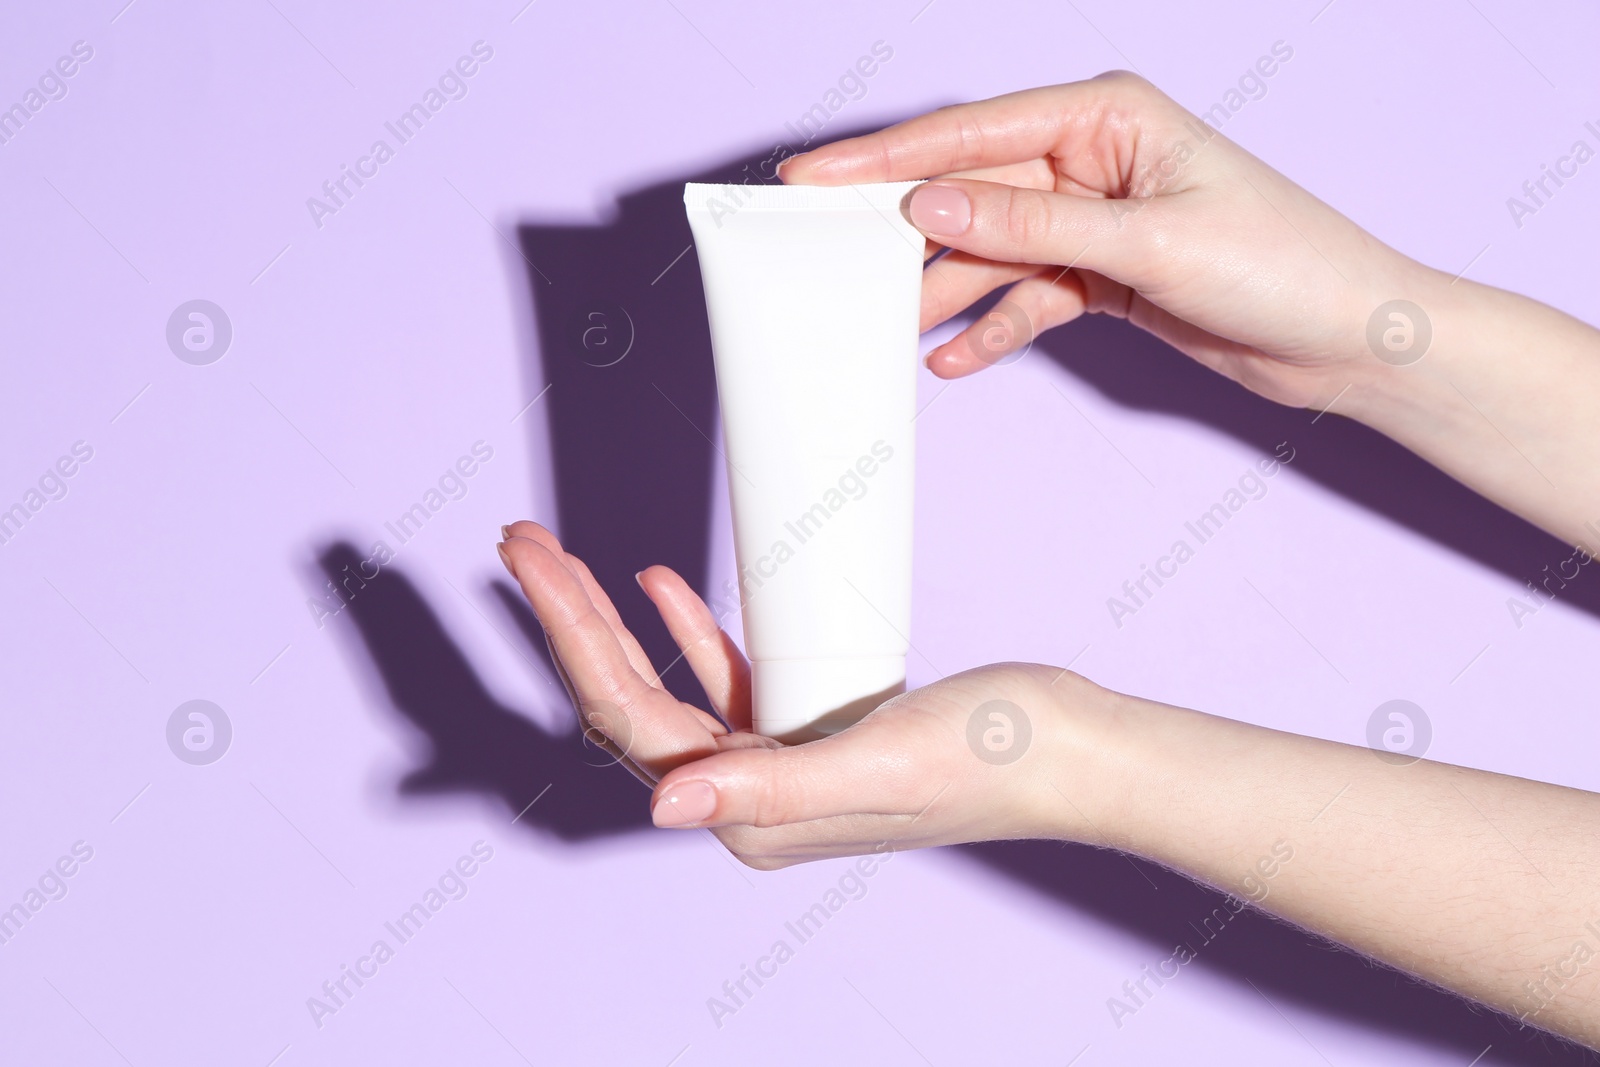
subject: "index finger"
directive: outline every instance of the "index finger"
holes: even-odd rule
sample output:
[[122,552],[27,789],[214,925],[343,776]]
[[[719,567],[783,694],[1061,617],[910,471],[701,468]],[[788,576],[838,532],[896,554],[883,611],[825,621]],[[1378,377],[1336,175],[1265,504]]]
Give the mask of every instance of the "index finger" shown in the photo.
[[697,715],[661,689],[651,686],[633,667],[612,626],[589,597],[579,578],[539,540],[515,535],[501,543],[512,572],[548,634],[558,659],[565,664],[580,702],[580,717],[587,727],[595,711],[623,716],[627,724],[608,722],[602,729],[615,740],[621,727],[625,754],[657,777],[678,764],[716,751],[716,745],[710,726],[715,722],[702,712]]
[[1119,80],[1099,78],[1062,85],[1026,90],[981,101],[942,108],[875,133],[842,140],[790,158],[780,166],[784,183],[826,185],[922,180],[956,171],[1014,164],[1045,155],[1060,141],[1064,127],[1082,121],[1086,114],[1096,115],[1110,102]]

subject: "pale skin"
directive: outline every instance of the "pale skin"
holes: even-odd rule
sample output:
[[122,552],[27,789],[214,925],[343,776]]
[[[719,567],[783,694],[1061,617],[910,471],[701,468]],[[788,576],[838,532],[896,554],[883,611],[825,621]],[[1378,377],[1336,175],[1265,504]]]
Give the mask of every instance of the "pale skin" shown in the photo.
[[[1008,662],[963,672],[888,701],[842,734],[790,748],[751,732],[748,663],[697,594],[672,570],[655,565],[638,576],[710,699],[712,714],[672,698],[586,567],[536,522],[507,526],[500,552],[540,618],[579,715],[652,791],[651,814],[659,827],[708,827],[746,864],[764,870],[827,857],[993,839],[1044,838],[1111,846],[1171,867],[1421,978],[1591,1046],[1600,1047],[1600,794],[1424,760],[1402,765],[1362,748],[1302,737],[1109,691],[1058,667]],[[785,183],[832,184],[933,179],[910,197],[908,215],[943,255],[924,271],[923,329],[944,321],[1003,284],[1036,333],[1090,312],[1119,315],[1267,399],[1352,417],[1395,439],[1475,490],[1567,542],[1600,552],[1600,332],[1544,304],[1429,268],[1396,252],[1219,134],[1203,140],[1201,124],[1142,78],[1120,73],[950,108],[790,159],[781,170]],[[980,703],[1008,699],[1029,716],[1034,738],[1018,761],[997,767],[975,757],[966,740],[967,719]],[[1373,309],[1399,298],[1423,308],[1433,337],[1421,360],[1378,359],[1366,336]],[[978,372],[1028,338],[982,336],[984,321],[929,353],[928,368],[945,379]]]

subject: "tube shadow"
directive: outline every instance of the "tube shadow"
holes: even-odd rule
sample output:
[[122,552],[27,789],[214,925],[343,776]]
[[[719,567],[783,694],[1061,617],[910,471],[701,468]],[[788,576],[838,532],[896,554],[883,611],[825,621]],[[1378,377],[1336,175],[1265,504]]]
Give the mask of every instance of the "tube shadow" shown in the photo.
[[[632,577],[648,565],[661,562],[678,571],[693,588],[705,590],[717,412],[707,319],[679,181],[655,186],[620,198],[614,218],[599,225],[521,223],[517,229],[537,324],[537,355],[528,393],[548,387],[546,406],[557,531],[565,547],[586,562],[654,664],[674,663],[678,651]],[[703,693],[688,670],[672,670],[663,680],[680,699],[705,705]]]
[[[529,221],[518,224],[518,240],[536,328],[536,351],[527,353],[527,396],[549,388],[545,406],[558,533],[565,547],[586,562],[653,663],[667,664],[662,681],[680,700],[706,706],[704,694],[633,576],[647,566],[661,562],[678,571],[692,587],[706,593],[714,463],[723,461],[717,449],[717,400],[705,301],[682,194],[685,182],[738,184],[772,180],[777,162],[793,151],[780,144],[697,171],[654,183],[619,197],[612,215],[598,225]],[[738,603],[732,583],[716,595],[727,604]],[[829,136],[855,136],[866,129],[830,130]]]
[[[615,218],[596,226],[524,223],[518,233],[536,324],[537,352],[527,353],[529,396],[545,388],[559,534],[589,565],[655,664],[675,664],[662,677],[678,698],[705,706],[704,696],[631,576],[649,563],[666,562],[705,591],[713,472],[716,404],[704,303],[680,192],[685,181],[729,181],[770,156],[762,152],[723,166],[657,183],[621,198]],[[1245,392],[1123,322],[1093,315],[1041,339],[1040,349],[1119,404],[1199,421],[1265,451],[1287,438],[1301,448],[1295,469],[1350,499],[1520,582],[1570,553],[1560,543],[1475,495],[1393,443],[1342,419],[1281,408]],[[454,790],[488,794],[518,812],[549,783],[549,793],[523,819],[574,843],[646,827],[645,797],[626,770],[593,768],[608,758],[577,735],[554,736],[494,700],[410,581],[390,568],[369,583],[348,606],[391,705],[431,742],[429,761],[402,788],[409,795]],[[1205,966],[1255,984],[1261,993],[1446,1050],[1466,1061],[1492,1043],[1499,1061],[1523,1065],[1600,1064],[1600,1057],[1532,1031],[1248,910],[1199,952]],[[961,851],[1069,906],[1164,944],[1194,939],[1196,925],[1221,904],[1221,896],[1160,867],[1089,849],[1030,842],[971,846]],[[538,622],[511,586],[496,582],[489,589],[520,631],[526,650],[552,676]],[[322,552],[322,567],[335,578],[360,555],[343,542]],[[1600,592],[1575,585],[1563,597],[1600,616]]]

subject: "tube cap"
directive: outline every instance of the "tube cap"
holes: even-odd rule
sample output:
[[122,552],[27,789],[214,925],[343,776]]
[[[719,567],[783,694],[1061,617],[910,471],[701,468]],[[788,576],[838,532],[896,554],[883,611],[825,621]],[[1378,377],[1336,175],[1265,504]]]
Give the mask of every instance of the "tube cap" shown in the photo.
[[906,656],[751,660],[754,730],[792,745],[838,733],[858,721],[884,701],[906,691]]

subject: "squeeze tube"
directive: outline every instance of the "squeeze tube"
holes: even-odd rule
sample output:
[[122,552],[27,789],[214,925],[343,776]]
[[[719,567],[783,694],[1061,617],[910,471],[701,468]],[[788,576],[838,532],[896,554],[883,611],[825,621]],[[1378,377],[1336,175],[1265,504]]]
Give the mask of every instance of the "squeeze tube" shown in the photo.
[[725,442],[745,644],[751,662],[754,727],[760,733],[796,744],[842,730],[905,687],[910,623],[915,410],[919,313],[924,238],[903,215],[902,201],[917,182],[830,187],[687,184],[685,203],[702,273]]

